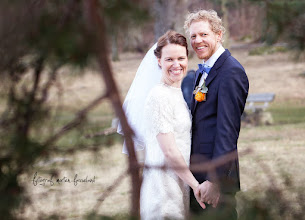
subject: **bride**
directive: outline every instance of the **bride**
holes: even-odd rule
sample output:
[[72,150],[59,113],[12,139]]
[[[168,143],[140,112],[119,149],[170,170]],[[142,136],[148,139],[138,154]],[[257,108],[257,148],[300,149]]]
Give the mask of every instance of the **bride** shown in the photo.
[[[127,95],[123,106],[129,122],[135,133],[134,141],[137,150],[142,150],[145,146],[145,167],[143,171],[143,179],[141,191],[140,206],[141,219],[185,219],[188,217],[189,205],[189,187],[193,190],[196,198],[200,205],[205,208],[204,203],[200,201],[200,195],[199,184],[188,168],[190,156],[191,138],[191,114],[183,97],[181,89],[181,82],[187,71],[188,61],[188,56],[187,41],[184,36],[174,31],[169,31],[157,40],[159,41],[148,52],[141,63],[131,87]],[[117,132],[122,133],[120,125]],[[126,153],[125,145],[122,151]]]

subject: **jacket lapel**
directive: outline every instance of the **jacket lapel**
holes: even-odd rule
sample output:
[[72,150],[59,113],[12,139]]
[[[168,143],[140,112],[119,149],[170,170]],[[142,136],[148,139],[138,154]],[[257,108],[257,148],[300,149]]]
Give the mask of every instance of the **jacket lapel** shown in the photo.
[[217,60],[211,70],[206,80],[206,84],[207,88],[208,86],[216,76],[217,76],[218,72],[217,70],[221,67],[226,59],[230,56],[231,56],[230,52],[226,49],[223,53]]
[[[221,67],[226,59],[230,56],[231,56],[230,52],[226,49],[223,53],[217,60],[210,71],[208,76],[206,79],[206,84],[207,88],[208,86],[213,80],[216,76],[217,76],[218,72],[217,70]],[[193,95],[192,103],[191,104],[192,114],[194,114],[196,107],[198,102],[196,101],[195,100]],[[199,70],[197,70],[196,73],[196,82],[193,89],[194,89],[199,82],[197,81],[199,81],[198,76],[199,78]]]
[[195,88],[199,83],[200,78],[199,75],[200,75],[199,68],[196,72],[195,78],[196,80],[195,81],[195,85],[194,83],[193,89],[195,89]]
[[[193,87],[193,91],[195,88],[198,84],[200,79],[199,74],[200,76],[199,68],[196,72],[195,77],[195,81],[193,82],[195,82]],[[195,98],[193,93],[193,97],[191,103],[191,110],[193,114],[193,111],[195,108],[197,104],[197,101],[193,98]]]

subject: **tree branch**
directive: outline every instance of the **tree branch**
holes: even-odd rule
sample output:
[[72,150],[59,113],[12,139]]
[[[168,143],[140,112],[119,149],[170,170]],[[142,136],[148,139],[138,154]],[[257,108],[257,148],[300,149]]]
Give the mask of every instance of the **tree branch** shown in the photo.
[[86,117],[86,114],[95,107],[100,104],[100,102],[104,99],[108,97],[108,94],[104,94],[93,101],[86,107],[77,113],[75,119],[70,122],[64,126],[54,135],[47,140],[44,145],[47,146],[51,145],[53,143],[65,134],[83,122]]
[[113,182],[104,192],[98,199],[98,201],[94,207],[94,211],[96,212],[101,205],[102,203],[113,191],[114,190],[121,184],[123,180],[127,175],[128,172],[125,169]]
[[97,55],[98,61],[101,71],[103,77],[106,85],[106,88],[110,95],[110,100],[114,108],[115,112],[119,119],[124,133],[125,139],[126,144],[129,155],[128,159],[129,161],[129,171],[131,175],[132,183],[132,201],[131,216],[135,217],[139,217],[140,203],[139,204],[141,181],[140,174],[138,166],[131,170],[132,165],[138,165],[138,162],[136,156],[132,139],[133,132],[128,123],[124,112],[122,108],[122,103],[120,99],[118,90],[116,85],[114,81],[112,71],[109,63],[107,49],[107,40],[105,34],[104,20],[100,13],[102,9],[99,4],[98,0],[89,0],[85,2],[85,11],[88,21],[88,31],[94,38],[96,45],[95,51]]

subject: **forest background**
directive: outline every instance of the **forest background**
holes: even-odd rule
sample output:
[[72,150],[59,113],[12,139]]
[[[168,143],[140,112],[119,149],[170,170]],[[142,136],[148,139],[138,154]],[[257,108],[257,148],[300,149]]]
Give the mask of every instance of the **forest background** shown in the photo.
[[[14,1],[4,0],[0,4],[0,75],[0,172],[0,213],[4,219],[124,219],[130,216],[138,216],[138,203],[141,174],[130,140],[132,133],[121,108],[122,102],[134,77],[137,68],[146,51],[166,30],[173,29],[184,34],[183,25],[186,12],[201,9],[214,9],[222,18],[227,30],[225,45],[245,68],[250,82],[250,93],[275,93],[275,99],[263,114],[268,119],[259,121],[254,113],[248,112],[249,118],[243,121],[239,142],[239,146],[242,191],[238,195],[238,210],[240,219],[304,219],[304,171],[305,95],[304,91],[305,75],[304,53],[305,43],[305,2],[294,0],[220,0],[210,1],[164,0],[148,1],[126,0],[69,0],[65,1],[27,0]],[[121,154],[122,138],[113,132],[111,124],[117,116],[123,123],[131,157]],[[200,61],[191,52],[189,69],[195,69]]]

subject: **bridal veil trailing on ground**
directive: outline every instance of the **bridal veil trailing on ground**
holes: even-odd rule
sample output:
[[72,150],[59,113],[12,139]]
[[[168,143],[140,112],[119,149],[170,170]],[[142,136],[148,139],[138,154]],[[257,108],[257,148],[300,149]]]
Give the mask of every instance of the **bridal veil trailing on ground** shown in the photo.
[[[133,138],[134,143],[136,151],[144,150],[145,146],[144,141],[144,130],[145,126],[144,119],[144,110],[145,102],[150,90],[156,85],[160,82],[162,73],[161,69],[158,65],[158,61],[154,54],[154,50],[157,48],[157,43],[155,43],[146,54],[138,68],[134,79],[124,101],[123,105],[123,109],[126,115],[129,124],[133,130],[135,134]],[[120,122],[118,125],[117,132],[122,135],[124,135]],[[124,142],[122,153],[128,154],[126,145],[124,140]]]

